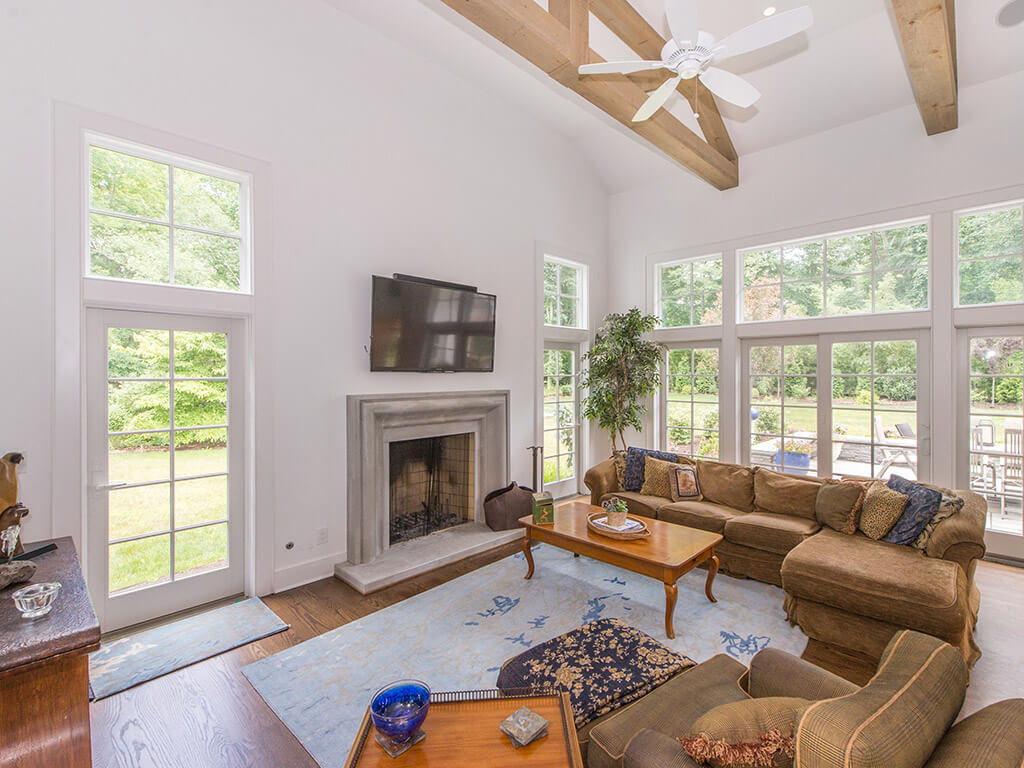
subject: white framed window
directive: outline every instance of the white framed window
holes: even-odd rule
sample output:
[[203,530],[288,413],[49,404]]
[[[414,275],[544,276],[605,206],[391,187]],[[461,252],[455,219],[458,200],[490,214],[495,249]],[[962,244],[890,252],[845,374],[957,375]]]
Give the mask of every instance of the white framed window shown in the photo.
[[85,273],[88,277],[244,293],[251,293],[251,181],[248,174],[117,139],[90,133],[85,134],[86,189],[85,230],[88,234],[85,258]]
[[661,403],[663,446],[667,451],[696,458],[717,460],[720,456],[719,347],[703,345],[672,348],[666,350],[661,391]]
[[655,265],[656,312],[662,327],[669,328],[705,325],[718,325],[722,323],[722,254],[715,254],[694,259],[659,264]]
[[568,343],[546,342],[543,354],[543,488],[557,498],[575,493],[579,484],[580,431],[578,385],[579,345]]
[[743,269],[742,322],[754,322],[917,310],[929,308],[929,221],[920,219],[895,224],[740,250],[736,252]]
[[955,214],[956,231],[955,246],[956,250],[955,297],[957,307],[1024,302],[1024,205],[1020,202],[993,207],[961,211]]
[[587,270],[586,265],[544,254],[543,265],[543,284],[544,326],[580,329],[587,329]]

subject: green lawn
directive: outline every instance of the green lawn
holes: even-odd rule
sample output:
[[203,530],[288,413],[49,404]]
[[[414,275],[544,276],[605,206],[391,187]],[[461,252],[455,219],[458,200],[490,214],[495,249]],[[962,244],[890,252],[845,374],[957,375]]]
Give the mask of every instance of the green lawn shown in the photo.
[[[171,523],[170,482],[154,485],[109,491],[109,537],[115,539],[145,534],[160,534],[148,538],[111,545],[109,561],[110,592],[169,581],[171,538]],[[228,510],[227,477],[221,477],[176,481],[174,491],[175,523],[179,527],[226,519]],[[175,533],[175,578],[227,565],[227,525],[222,523]],[[167,451],[148,450],[144,451],[110,451],[109,470],[111,482],[132,482],[167,479],[169,475],[169,455]],[[214,448],[180,449],[175,452],[175,476],[179,477],[227,471],[227,448]]]

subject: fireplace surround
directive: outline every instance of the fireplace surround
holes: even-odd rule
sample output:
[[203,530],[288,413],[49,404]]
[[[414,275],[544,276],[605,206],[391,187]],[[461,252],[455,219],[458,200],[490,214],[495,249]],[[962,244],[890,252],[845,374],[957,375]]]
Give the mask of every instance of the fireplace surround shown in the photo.
[[[485,526],[481,501],[486,492],[507,485],[509,473],[509,391],[495,390],[413,394],[355,395],[347,396],[347,562],[336,565],[335,575],[365,593],[521,536],[522,530],[495,532]],[[391,542],[390,510],[391,506],[392,444],[427,438],[441,438],[466,434],[472,449],[472,489],[468,522],[405,541]]]

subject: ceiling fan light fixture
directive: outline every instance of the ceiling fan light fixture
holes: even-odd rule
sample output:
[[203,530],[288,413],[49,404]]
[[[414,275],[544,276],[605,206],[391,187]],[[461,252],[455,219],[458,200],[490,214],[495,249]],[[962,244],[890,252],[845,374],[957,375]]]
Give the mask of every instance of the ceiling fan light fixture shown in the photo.
[[775,6],[767,6],[763,12],[763,16],[767,17],[771,16],[776,13],[777,10]]

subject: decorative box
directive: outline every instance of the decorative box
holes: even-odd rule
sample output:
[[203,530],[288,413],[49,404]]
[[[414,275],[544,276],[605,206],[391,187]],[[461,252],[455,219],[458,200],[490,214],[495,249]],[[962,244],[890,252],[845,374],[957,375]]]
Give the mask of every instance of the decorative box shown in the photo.
[[499,727],[509,738],[515,748],[527,745],[533,741],[546,735],[549,721],[525,706],[520,708],[501,723]]
[[548,492],[535,492],[532,498],[532,506],[533,522],[536,524],[554,524],[553,502],[552,495]]

